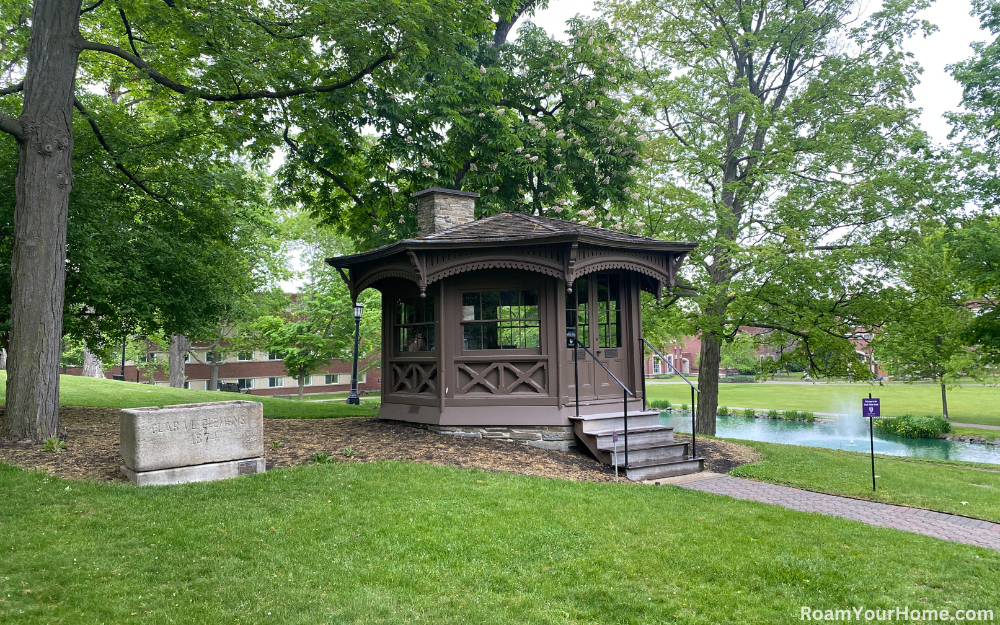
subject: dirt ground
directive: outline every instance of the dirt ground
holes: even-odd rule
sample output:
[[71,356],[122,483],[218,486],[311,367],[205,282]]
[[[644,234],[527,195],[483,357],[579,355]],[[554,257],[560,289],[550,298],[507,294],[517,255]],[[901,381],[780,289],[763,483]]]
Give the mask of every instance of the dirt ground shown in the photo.
[[[579,450],[564,452],[544,450],[511,442],[450,436],[406,424],[366,418],[341,418],[337,419],[264,419],[265,453],[268,469],[299,465],[312,461],[315,453],[325,452],[341,461],[366,462],[381,460],[404,460],[570,480],[604,482],[614,480],[614,470]],[[67,450],[56,453],[43,451],[43,444],[0,441],[0,461],[27,469],[43,471],[63,478],[109,482],[127,482],[120,471],[118,410],[110,408],[61,407],[61,418]],[[759,459],[759,454],[750,447],[723,441],[699,439],[697,452],[706,459],[705,470],[725,473],[736,467]],[[677,441],[689,441],[689,437],[678,435]]]

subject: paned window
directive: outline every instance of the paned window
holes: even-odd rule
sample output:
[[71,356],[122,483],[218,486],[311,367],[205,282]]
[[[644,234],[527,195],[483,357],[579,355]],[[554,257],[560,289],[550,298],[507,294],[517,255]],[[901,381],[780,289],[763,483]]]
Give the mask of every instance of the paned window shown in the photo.
[[[586,347],[590,347],[589,338],[589,283],[587,278],[579,278],[574,283],[572,293],[568,293],[566,297],[567,329],[575,329],[577,334],[577,342]],[[567,336],[567,348],[573,346]]]
[[596,277],[598,317],[597,321],[598,343],[599,348],[616,348],[622,346],[621,337],[621,313],[620,280],[618,274],[600,274]]
[[250,389],[254,388],[254,378],[238,378],[237,380],[238,388],[243,389]]
[[280,387],[284,387],[284,377],[268,377],[268,386],[271,388]]
[[246,351],[244,352],[238,352],[237,361],[253,361],[253,351]]
[[413,352],[434,351],[435,342],[434,313],[434,303],[431,297],[424,298],[410,297],[396,300],[394,322],[397,340],[397,347],[400,352]]
[[539,295],[537,290],[516,291],[512,290],[463,293],[462,300],[463,345],[465,350],[522,349],[538,349],[540,345]]

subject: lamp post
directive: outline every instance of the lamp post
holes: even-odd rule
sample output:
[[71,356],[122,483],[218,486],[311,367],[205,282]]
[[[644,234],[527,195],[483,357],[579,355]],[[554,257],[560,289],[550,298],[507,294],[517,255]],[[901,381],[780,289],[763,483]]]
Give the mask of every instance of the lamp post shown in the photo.
[[359,348],[360,322],[363,312],[364,305],[360,303],[355,303],[353,310],[356,324],[351,385],[351,389],[346,402],[349,405],[360,405],[360,398],[358,392],[358,370]]

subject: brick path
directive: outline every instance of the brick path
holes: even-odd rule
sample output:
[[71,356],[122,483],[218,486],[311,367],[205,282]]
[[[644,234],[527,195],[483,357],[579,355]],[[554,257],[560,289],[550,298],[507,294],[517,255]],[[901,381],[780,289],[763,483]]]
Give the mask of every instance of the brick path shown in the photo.
[[657,480],[661,483],[672,483],[680,487],[782,506],[787,508],[856,520],[871,525],[908,531],[945,540],[969,544],[1000,551],[1000,524],[949,514],[916,508],[865,501],[717,474],[703,473],[678,478]]

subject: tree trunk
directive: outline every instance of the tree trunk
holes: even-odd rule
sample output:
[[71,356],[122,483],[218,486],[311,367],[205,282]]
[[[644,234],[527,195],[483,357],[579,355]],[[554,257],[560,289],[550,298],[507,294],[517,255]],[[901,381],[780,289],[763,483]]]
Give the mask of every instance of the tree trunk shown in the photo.
[[171,336],[171,342],[169,350],[169,386],[173,388],[183,388],[186,377],[185,356],[190,348],[191,344],[189,340],[183,335],[177,334]]
[[942,405],[943,412],[943,416],[946,420],[949,419],[946,392],[946,386],[943,380],[940,384]]
[[82,376],[93,378],[104,378],[103,365],[101,358],[89,350],[87,345],[84,344],[83,359]]
[[302,402],[304,395],[304,374],[300,374],[298,377],[298,400]]
[[712,333],[705,333],[702,337],[698,378],[698,402],[696,426],[698,434],[714,436],[716,432],[716,417],[718,406],[718,374],[721,355],[721,344]]
[[59,367],[64,297],[68,201],[72,184],[72,126],[75,79],[80,48],[79,23],[80,0],[34,0],[32,26],[24,85],[17,173],[15,186],[14,237],[11,264],[11,326],[5,413],[0,432],[1,438],[43,440],[57,435],[59,426]]
[[218,362],[212,361],[210,369],[210,375],[209,388],[206,390],[214,391],[218,390]]

